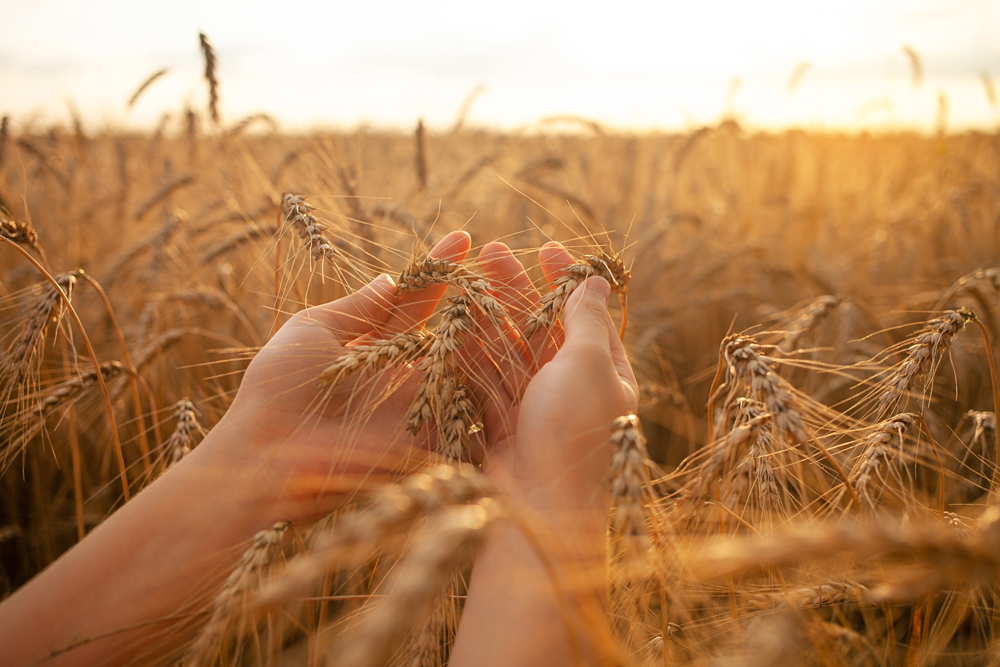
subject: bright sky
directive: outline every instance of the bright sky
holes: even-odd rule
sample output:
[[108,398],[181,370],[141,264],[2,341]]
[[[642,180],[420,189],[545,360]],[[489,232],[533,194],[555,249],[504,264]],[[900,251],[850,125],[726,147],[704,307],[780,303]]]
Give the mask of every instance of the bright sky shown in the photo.
[[[581,115],[621,129],[679,129],[717,121],[727,108],[746,124],[759,127],[856,128],[934,128],[940,94],[947,97],[949,128],[1000,126],[1000,107],[990,102],[982,74],[1000,88],[1000,6],[996,0],[682,0],[587,3],[508,0],[502,2],[385,0],[357,1],[177,0],[167,3],[113,0],[0,0],[0,110],[23,124],[36,117],[44,123],[65,118],[67,100],[78,106],[89,123],[134,127],[153,124],[165,112],[177,113],[186,102],[203,108],[207,98],[196,34],[204,30],[217,50],[222,116],[231,123],[253,112],[268,112],[287,128],[314,125],[353,127],[361,123],[412,128],[421,117],[433,128],[451,125],[469,92],[484,87],[469,113],[468,123],[513,128],[559,114]],[[146,92],[130,113],[124,104],[144,78],[166,66],[172,70]],[[914,88],[903,44],[919,53],[925,71],[921,85]],[[787,89],[792,73],[803,62],[810,63],[795,90]]]

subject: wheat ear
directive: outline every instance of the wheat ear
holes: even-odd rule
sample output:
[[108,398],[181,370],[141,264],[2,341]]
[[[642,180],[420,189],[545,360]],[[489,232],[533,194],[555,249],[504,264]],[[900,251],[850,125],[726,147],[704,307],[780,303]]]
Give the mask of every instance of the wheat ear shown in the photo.
[[255,534],[251,545],[244,553],[211,605],[212,613],[202,631],[189,650],[184,665],[188,667],[208,667],[214,663],[226,634],[233,621],[245,608],[249,594],[257,584],[283,543],[284,535],[291,523],[285,520]]
[[417,365],[417,370],[422,374],[407,417],[407,430],[416,436],[424,424],[443,416],[441,400],[445,385],[449,377],[454,376],[456,365],[455,355],[462,347],[465,337],[475,326],[469,297],[462,294],[449,299],[450,305],[443,310],[440,322],[427,352]]
[[382,490],[370,508],[338,524],[332,533],[318,539],[313,551],[293,560],[281,576],[261,592],[258,600],[260,605],[271,605],[292,599],[336,566],[360,561],[372,553],[386,536],[406,529],[421,517],[446,506],[461,505],[494,495],[492,484],[473,467],[468,465],[440,465],[409,477],[401,485],[393,485]]
[[457,263],[427,257],[413,262],[403,271],[397,280],[396,291],[397,296],[420,290],[433,285],[451,285],[456,287],[487,316],[490,322],[500,330],[504,329],[505,312],[496,299],[490,294],[488,281]]
[[203,52],[205,64],[204,72],[204,76],[209,86],[209,111],[212,119],[217,127],[220,122],[220,118],[218,108],[218,82],[216,74],[216,56],[213,48],[205,34],[200,32],[199,37],[200,46]]
[[[900,413],[873,426],[867,434],[862,444],[862,452],[851,476],[857,495],[869,509],[874,509],[877,503],[872,488],[876,481],[885,482],[880,470],[883,464],[888,468],[902,449],[906,432],[921,418],[913,413]],[[901,483],[898,473],[895,473],[897,480]]]
[[946,311],[940,316],[929,321],[913,338],[907,348],[907,354],[904,360],[894,367],[891,374],[881,384],[882,390],[877,399],[877,406],[879,418],[899,408],[904,398],[908,397],[918,377],[924,377],[922,393],[925,398],[929,398],[928,393],[938,366],[949,349],[955,337],[975,316],[970,310],[963,308],[957,311]]
[[638,417],[631,414],[616,419],[612,425],[610,441],[614,449],[609,471],[613,512],[611,526],[618,539],[619,551],[622,557],[624,570],[628,578],[642,577],[648,566],[648,555],[651,543],[645,510],[647,489],[651,487],[647,467],[646,439],[642,432]]
[[10,366],[8,370],[13,383],[18,384],[24,381],[30,370],[36,366],[40,358],[41,350],[50,323],[54,323],[58,326],[64,311],[63,294],[67,300],[72,299],[73,289],[81,274],[79,270],[55,276],[54,280],[58,285],[59,293],[51,283],[45,283],[38,298],[35,302],[27,319],[24,327],[7,354]]
[[175,403],[173,416],[176,420],[175,429],[164,443],[169,458],[165,468],[173,466],[191,451],[194,434],[204,435],[205,431],[198,421],[194,405],[191,400],[185,397]]
[[618,294],[623,303],[623,319],[620,335],[623,336],[626,322],[624,306],[624,301],[631,275],[625,267],[620,255],[601,252],[595,255],[589,255],[576,263],[568,266],[564,269],[564,274],[555,281],[552,291],[544,295],[540,300],[538,310],[527,318],[524,331],[524,337],[529,338],[539,331],[550,327],[555,323],[567,300],[574,290],[588,278],[594,276],[604,277],[609,282],[612,292]]
[[506,506],[490,498],[483,498],[470,505],[449,507],[438,510],[412,549],[396,567],[387,585],[390,591],[389,597],[366,617],[344,646],[337,663],[345,667],[364,667],[382,665],[390,649],[414,619],[420,616],[433,595],[442,585],[468,547],[476,545],[485,537],[487,528],[497,519],[506,513]]
[[304,196],[285,193],[282,198],[281,217],[282,226],[287,223],[296,231],[308,249],[313,263],[322,260],[326,262],[340,274],[340,269],[336,260],[343,256],[341,249],[329,242],[324,235],[326,225],[313,215],[314,207],[307,203]]
[[[88,388],[98,383],[97,371],[90,369],[62,383],[52,391],[41,401],[37,407],[32,409],[33,419],[39,420],[43,419],[76,398]],[[116,361],[100,362],[101,375],[106,381],[128,372],[124,365]]]
[[335,362],[322,371],[319,379],[322,384],[334,387],[338,386],[354,373],[364,368],[379,369],[387,366],[402,367],[425,355],[433,342],[433,337],[424,330],[412,330],[397,334],[388,339],[380,339],[345,349]]

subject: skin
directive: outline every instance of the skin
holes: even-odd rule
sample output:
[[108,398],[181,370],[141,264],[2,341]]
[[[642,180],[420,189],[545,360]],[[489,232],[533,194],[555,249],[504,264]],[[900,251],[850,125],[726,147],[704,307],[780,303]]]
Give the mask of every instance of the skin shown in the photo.
[[[344,505],[359,488],[381,484],[420,468],[426,460],[426,436],[411,438],[401,431],[418,379],[387,373],[358,378],[333,391],[316,390],[317,372],[345,347],[423,324],[436,310],[445,288],[434,287],[393,300],[394,284],[382,275],[350,297],[302,311],[288,321],[254,359],[227,414],[192,453],[133,498],[66,554],[0,605],[0,665],[92,665],[169,664],[192,638],[204,617],[191,612],[204,608],[255,533],[287,518],[302,527]],[[592,278],[570,298],[565,314],[566,336],[539,334],[522,350],[510,331],[485,330],[490,346],[470,349],[461,360],[486,411],[480,452],[484,470],[511,498],[521,517],[531,515],[537,534],[558,534],[569,551],[545,556],[579,564],[592,574],[559,595],[547,579],[539,552],[514,524],[501,525],[481,550],[451,664],[570,664],[579,643],[559,620],[569,598],[581,609],[600,604],[604,505],[598,490],[609,460],[607,424],[636,406],[635,382],[606,308],[608,283]],[[511,313],[530,313],[540,297],[507,247],[493,242],[484,248],[479,258],[501,304]],[[471,244],[465,233],[451,233],[431,251],[433,257],[462,261]],[[543,247],[538,258],[550,283],[573,258],[559,245]],[[386,395],[364,423],[351,411],[352,397]],[[539,583],[511,597],[503,585],[513,576]]]

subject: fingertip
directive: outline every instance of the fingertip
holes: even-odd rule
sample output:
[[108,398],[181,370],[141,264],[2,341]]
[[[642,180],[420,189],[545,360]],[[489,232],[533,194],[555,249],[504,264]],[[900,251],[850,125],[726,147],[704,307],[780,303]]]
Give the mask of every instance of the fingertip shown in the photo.
[[554,241],[545,244],[539,251],[539,261],[544,275],[547,281],[551,284],[557,279],[565,267],[575,262],[574,257],[559,243]]
[[471,246],[471,237],[466,231],[453,231],[448,234],[437,243],[429,253],[429,256],[439,259],[453,261],[461,261],[467,254]]
[[505,259],[509,257],[513,257],[513,254],[507,245],[503,243],[494,241],[486,244],[481,250],[479,254],[479,262],[485,266]]
[[564,309],[567,312],[575,311],[580,304],[581,300],[597,305],[601,308],[606,311],[607,304],[611,290],[610,285],[606,279],[600,276],[592,276],[585,281],[576,289],[573,292],[567,300]]
[[377,276],[367,286],[379,296],[383,295],[391,301],[394,296],[396,284],[392,277],[384,273]]

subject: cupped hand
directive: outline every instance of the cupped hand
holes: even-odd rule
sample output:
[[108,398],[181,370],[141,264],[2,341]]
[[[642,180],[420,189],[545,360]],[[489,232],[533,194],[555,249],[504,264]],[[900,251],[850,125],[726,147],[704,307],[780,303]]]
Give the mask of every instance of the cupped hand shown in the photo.
[[[606,473],[609,456],[609,426],[616,417],[636,411],[638,399],[637,382],[607,308],[610,287],[605,279],[597,277],[585,281],[569,298],[563,312],[564,331],[557,325],[552,331],[536,333],[523,354],[494,355],[492,376],[489,364],[481,363],[479,377],[488,379],[480,391],[490,394],[485,416],[486,428],[493,437],[483,468],[511,493],[522,494],[545,490],[569,503],[587,502]],[[540,298],[518,261],[502,243],[488,244],[479,257],[485,273],[514,317],[516,328],[522,329],[528,314],[537,309]],[[573,259],[560,244],[550,243],[543,247],[538,258],[550,286]]]
[[[322,388],[318,376],[344,349],[371,336],[382,337],[423,325],[437,309],[446,286],[435,286],[394,299],[395,286],[391,278],[383,274],[358,291],[334,302],[304,309],[288,320],[249,365],[231,408],[217,428],[226,429],[232,437],[226,438],[234,474],[244,473],[274,516],[304,523],[328,514],[360,487],[385,481],[389,476],[412,471],[425,463],[426,451],[413,445],[413,440],[403,429],[418,380],[410,372],[359,373],[337,388]],[[434,247],[429,256],[459,262],[465,258],[471,243],[468,233],[452,232]]]

